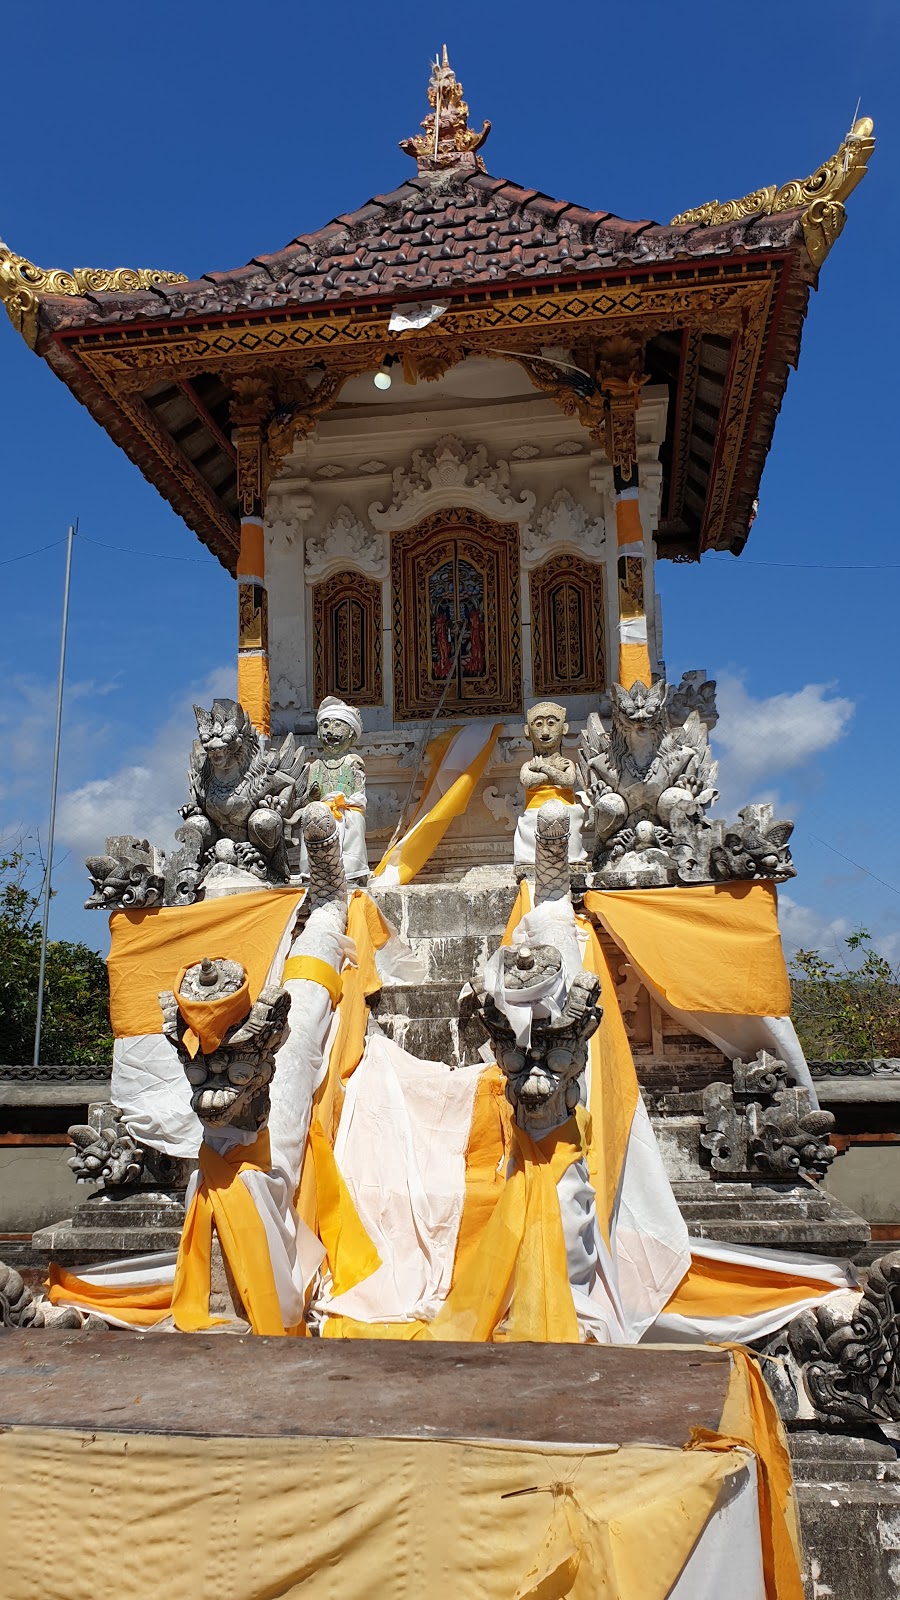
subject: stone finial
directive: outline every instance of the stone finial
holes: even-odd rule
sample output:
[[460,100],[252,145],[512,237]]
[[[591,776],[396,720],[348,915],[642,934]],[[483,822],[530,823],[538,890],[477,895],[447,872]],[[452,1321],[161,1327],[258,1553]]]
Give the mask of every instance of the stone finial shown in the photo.
[[476,154],[490,132],[491,123],[486,120],[479,133],[468,127],[468,107],[463,97],[463,89],[449,63],[446,44],[440,58],[434,58],[428,89],[428,98],[431,109],[421,124],[424,133],[400,142],[400,149],[416,159],[419,174],[433,173],[452,168],[472,172],[485,170],[483,160]]

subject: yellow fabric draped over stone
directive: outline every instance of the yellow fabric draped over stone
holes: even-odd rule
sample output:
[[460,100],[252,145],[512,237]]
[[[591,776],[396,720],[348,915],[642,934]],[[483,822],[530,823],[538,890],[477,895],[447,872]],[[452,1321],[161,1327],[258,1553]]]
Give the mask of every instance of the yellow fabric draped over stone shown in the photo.
[[452,737],[439,736],[429,747],[432,757],[432,766],[413,821],[400,841],[390,847],[374,870],[373,876],[382,876],[389,865],[396,869],[400,885],[410,882],[427,862],[443,838],[451,822],[465,812],[476,787],[486,768],[502,726],[498,722],[485,735],[483,742],[467,766],[426,812],[423,808],[445,765],[450,762],[458,730],[450,730]]
[[368,1438],[217,1438],[16,1428],[0,1434],[0,1461],[7,1521],[17,1531],[4,1548],[4,1573],[9,1595],[26,1595],[34,1588],[35,1550],[45,1571],[64,1575],[66,1600],[96,1600],[99,1573],[114,1573],[117,1600],[153,1600],[163,1588],[167,1600],[293,1600],[396,1593],[445,1600],[549,1600],[665,1600],[723,1490],[747,1465],[744,1451],[679,1451],[635,1445],[587,1447],[577,1453],[519,1444]]
[[110,916],[111,948],[108,960],[111,1024],[117,1038],[162,1032],[162,1016],[158,999],[159,991],[174,988],[179,972],[205,957],[222,956],[239,962],[245,968],[251,1001],[258,997],[284,930],[303,899],[303,890],[286,888],[262,890],[210,900],[183,907],[115,912]]
[[790,988],[778,927],[775,884],[765,881],[621,891],[588,891],[584,906],[595,915],[634,965],[676,1007],[684,1011],[753,1016],[784,1016],[790,1012]]

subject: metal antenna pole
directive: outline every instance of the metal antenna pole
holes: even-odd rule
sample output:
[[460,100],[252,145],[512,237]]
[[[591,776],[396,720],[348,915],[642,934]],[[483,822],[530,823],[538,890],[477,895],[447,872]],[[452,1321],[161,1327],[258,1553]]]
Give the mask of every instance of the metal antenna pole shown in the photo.
[[78,523],[77,518],[75,525],[68,528],[59,667],[58,689],[49,822],[48,852],[44,881],[44,896],[33,1063],[34,1068],[39,1066],[49,917],[51,894],[51,878],[54,844],[65,668],[69,600],[73,545]]

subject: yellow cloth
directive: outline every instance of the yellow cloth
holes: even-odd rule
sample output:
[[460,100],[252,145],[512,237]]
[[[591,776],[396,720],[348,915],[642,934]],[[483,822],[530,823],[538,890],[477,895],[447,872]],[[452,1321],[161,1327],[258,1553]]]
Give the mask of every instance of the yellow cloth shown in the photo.
[[52,1304],[74,1304],[114,1316],[138,1326],[152,1326],[171,1314],[180,1332],[205,1330],[221,1320],[209,1316],[210,1277],[213,1224],[254,1334],[285,1334],[274,1280],[265,1229],[254,1202],[240,1176],[244,1172],[270,1169],[271,1158],[268,1132],[263,1130],[252,1145],[235,1147],[224,1157],[202,1143],[199,1154],[201,1178],[184,1222],[173,1285],[93,1285],[51,1264],[48,1295]]
[[181,996],[180,992],[188,967],[184,966],[177,976],[173,987],[179,1002],[179,1009],[189,1025],[183,1037],[184,1045],[192,1060],[200,1049],[207,1055],[216,1050],[227,1032],[248,1015],[252,1005],[247,978],[234,993],[206,1001],[192,1001]]
[[[620,1183],[639,1088],[631,1050],[618,1002],[615,983],[596,932],[588,919],[579,917],[576,921],[588,938],[583,960],[584,968],[600,978],[603,1014],[599,1028],[590,1041],[590,1135],[586,1149],[588,1172],[598,1200],[598,1217],[606,1242],[610,1243],[610,1223]],[[511,945],[515,928],[532,907],[531,892],[527,880],[523,878],[501,942],[505,946]]]
[[606,1243],[610,1245],[610,1224],[620,1186],[631,1128],[639,1094],[639,1088],[630,1045],[618,1001],[615,982],[596,932],[587,919],[578,918],[579,925],[589,934],[582,965],[600,979],[602,1015],[600,1025],[589,1043],[591,1068],[589,1105],[592,1133],[587,1149],[588,1171],[597,1198],[598,1218]]
[[741,1444],[752,1450],[757,1460],[759,1508],[766,1600],[804,1600],[805,1591],[801,1571],[801,1545],[790,1460],[784,1428],[771,1394],[756,1363],[740,1345],[728,1345],[733,1361],[732,1376],[718,1429],[714,1433],[702,1428],[692,1428],[688,1450],[730,1451]]
[[572,788],[557,786],[550,784],[544,784],[528,791],[525,809],[529,811],[538,809],[549,800],[558,799],[570,805],[574,805],[575,797],[575,792]]
[[631,961],[674,1006],[684,1011],[747,1016],[784,1016],[790,1012],[790,988],[778,927],[775,884],[765,881],[642,890],[588,892],[584,906],[595,915]]
[[[338,1005],[338,1026],[324,1080],[314,1093],[310,1136],[295,1197],[298,1216],[325,1244],[333,1277],[342,1281],[338,1294],[362,1280],[381,1263],[378,1254],[365,1231],[332,1154],[344,1098],[345,1085],[363,1057],[370,999],[381,987],[374,954],[390,938],[390,929],[375,903],[364,891],[356,890],[349,899],[347,933],[356,946],[357,966],[345,968],[341,976],[342,989]],[[338,1242],[343,1240],[344,1254],[338,1251]]]
[[[468,767],[426,813],[413,823],[399,843],[389,848],[374,871],[374,877],[383,874],[388,864],[396,865],[400,883],[405,884],[412,880],[431,857],[453,820],[464,813],[490,758],[502,725],[498,722],[492,729],[481,749]],[[429,778],[429,790],[436,778],[439,768],[446,761],[450,748],[449,742]]]
[[336,820],[340,821],[346,810],[361,811],[365,809],[355,803],[343,793],[337,792],[326,797],[324,803],[328,806]]
[[285,962],[282,974],[282,982],[303,980],[314,982],[325,988],[329,994],[334,1008],[339,1002],[342,990],[342,976],[332,965],[318,958],[308,955],[288,956]]
[[238,658],[238,699],[259,733],[268,736],[271,730],[271,707],[269,661],[267,653],[250,653],[239,649]]
[[620,684],[626,689],[631,689],[638,680],[649,688],[652,680],[652,673],[647,643],[637,643],[620,643],[618,653],[618,675]]
[[240,551],[236,570],[238,578],[251,577],[263,580],[265,573],[265,536],[262,522],[249,519],[241,519]]
[[579,1107],[575,1116],[537,1143],[511,1122],[512,1167],[474,1251],[470,1247],[463,1261],[456,1264],[450,1291],[437,1316],[430,1322],[363,1324],[341,1317],[329,1318],[323,1329],[324,1337],[367,1337],[431,1341],[490,1342],[496,1337],[513,1342],[579,1342],[580,1335],[569,1279],[557,1184],[570,1165],[581,1157],[590,1136],[587,1114]]
[[117,1038],[162,1032],[162,1014],[157,1000],[160,991],[174,988],[178,973],[216,949],[226,951],[229,958],[240,962],[246,971],[251,1001],[258,997],[284,930],[303,898],[303,891],[288,888],[258,891],[201,902],[190,906],[113,913],[110,919],[111,949],[108,961],[111,1024]]
[[750,1260],[721,1261],[697,1256],[664,1308],[664,1312],[676,1314],[692,1319],[708,1319],[749,1317],[783,1307],[787,1318],[794,1305],[828,1294],[833,1286],[819,1278],[772,1271]]
[[[386,1593],[443,1600],[556,1600],[665,1600],[730,1478],[746,1465],[744,1453],[587,1446],[577,1453],[530,1445],[372,1438],[235,1438],[16,1428],[0,1433],[0,1464],[7,1526],[16,1533],[3,1544],[5,1594],[24,1597],[34,1589],[35,1551],[67,1600],[95,1600],[107,1573],[119,1600],[154,1600],[162,1588],[167,1600],[328,1600]],[[538,1584],[541,1567],[554,1574]]]
[[617,545],[621,546],[644,541],[640,510],[639,498],[635,495],[627,498],[617,498],[615,509],[616,515]]
[[333,1152],[332,1144],[326,1136],[318,1119],[314,1117],[311,1122],[309,1140],[314,1165],[319,1236],[326,1251],[335,1294],[341,1294],[357,1285],[381,1266],[381,1260],[360,1219]]
[[251,1195],[239,1177],[244,1172],[270,1169],[271,1157],[268,1132],[263,1130],[252,1145],[237,1146],[222,1156],[203,1143],[199,1152],[201,1180],[189,1207],[182,1232],[172,1291],[172,1314],[179,1331],[188,1332],[209,1328],[218,1320],[209,1317],[210,1272],[213,1224],[254,1334],[281,1335],[285,1334],[264,1225]]

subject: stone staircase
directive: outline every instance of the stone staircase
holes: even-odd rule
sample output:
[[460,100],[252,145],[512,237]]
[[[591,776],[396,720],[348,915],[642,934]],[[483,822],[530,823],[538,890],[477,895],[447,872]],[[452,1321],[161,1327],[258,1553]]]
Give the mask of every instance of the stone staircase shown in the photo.
[[372,1011],[379,1026],[404,1049],[421,1059],[442,1061],[457,1066],[477,1061],[479,1047],[488,1038],[475,1017],[460,1016],[459,993],[463,985],[479,975],[486,961],[499,945],[518,891],[512,868],[488,867],[470,870],[459,882],[417,882],[398,889],[382,889],[375,879],[367,890],[425,967],[425,980],[415,985],[387,982]]

